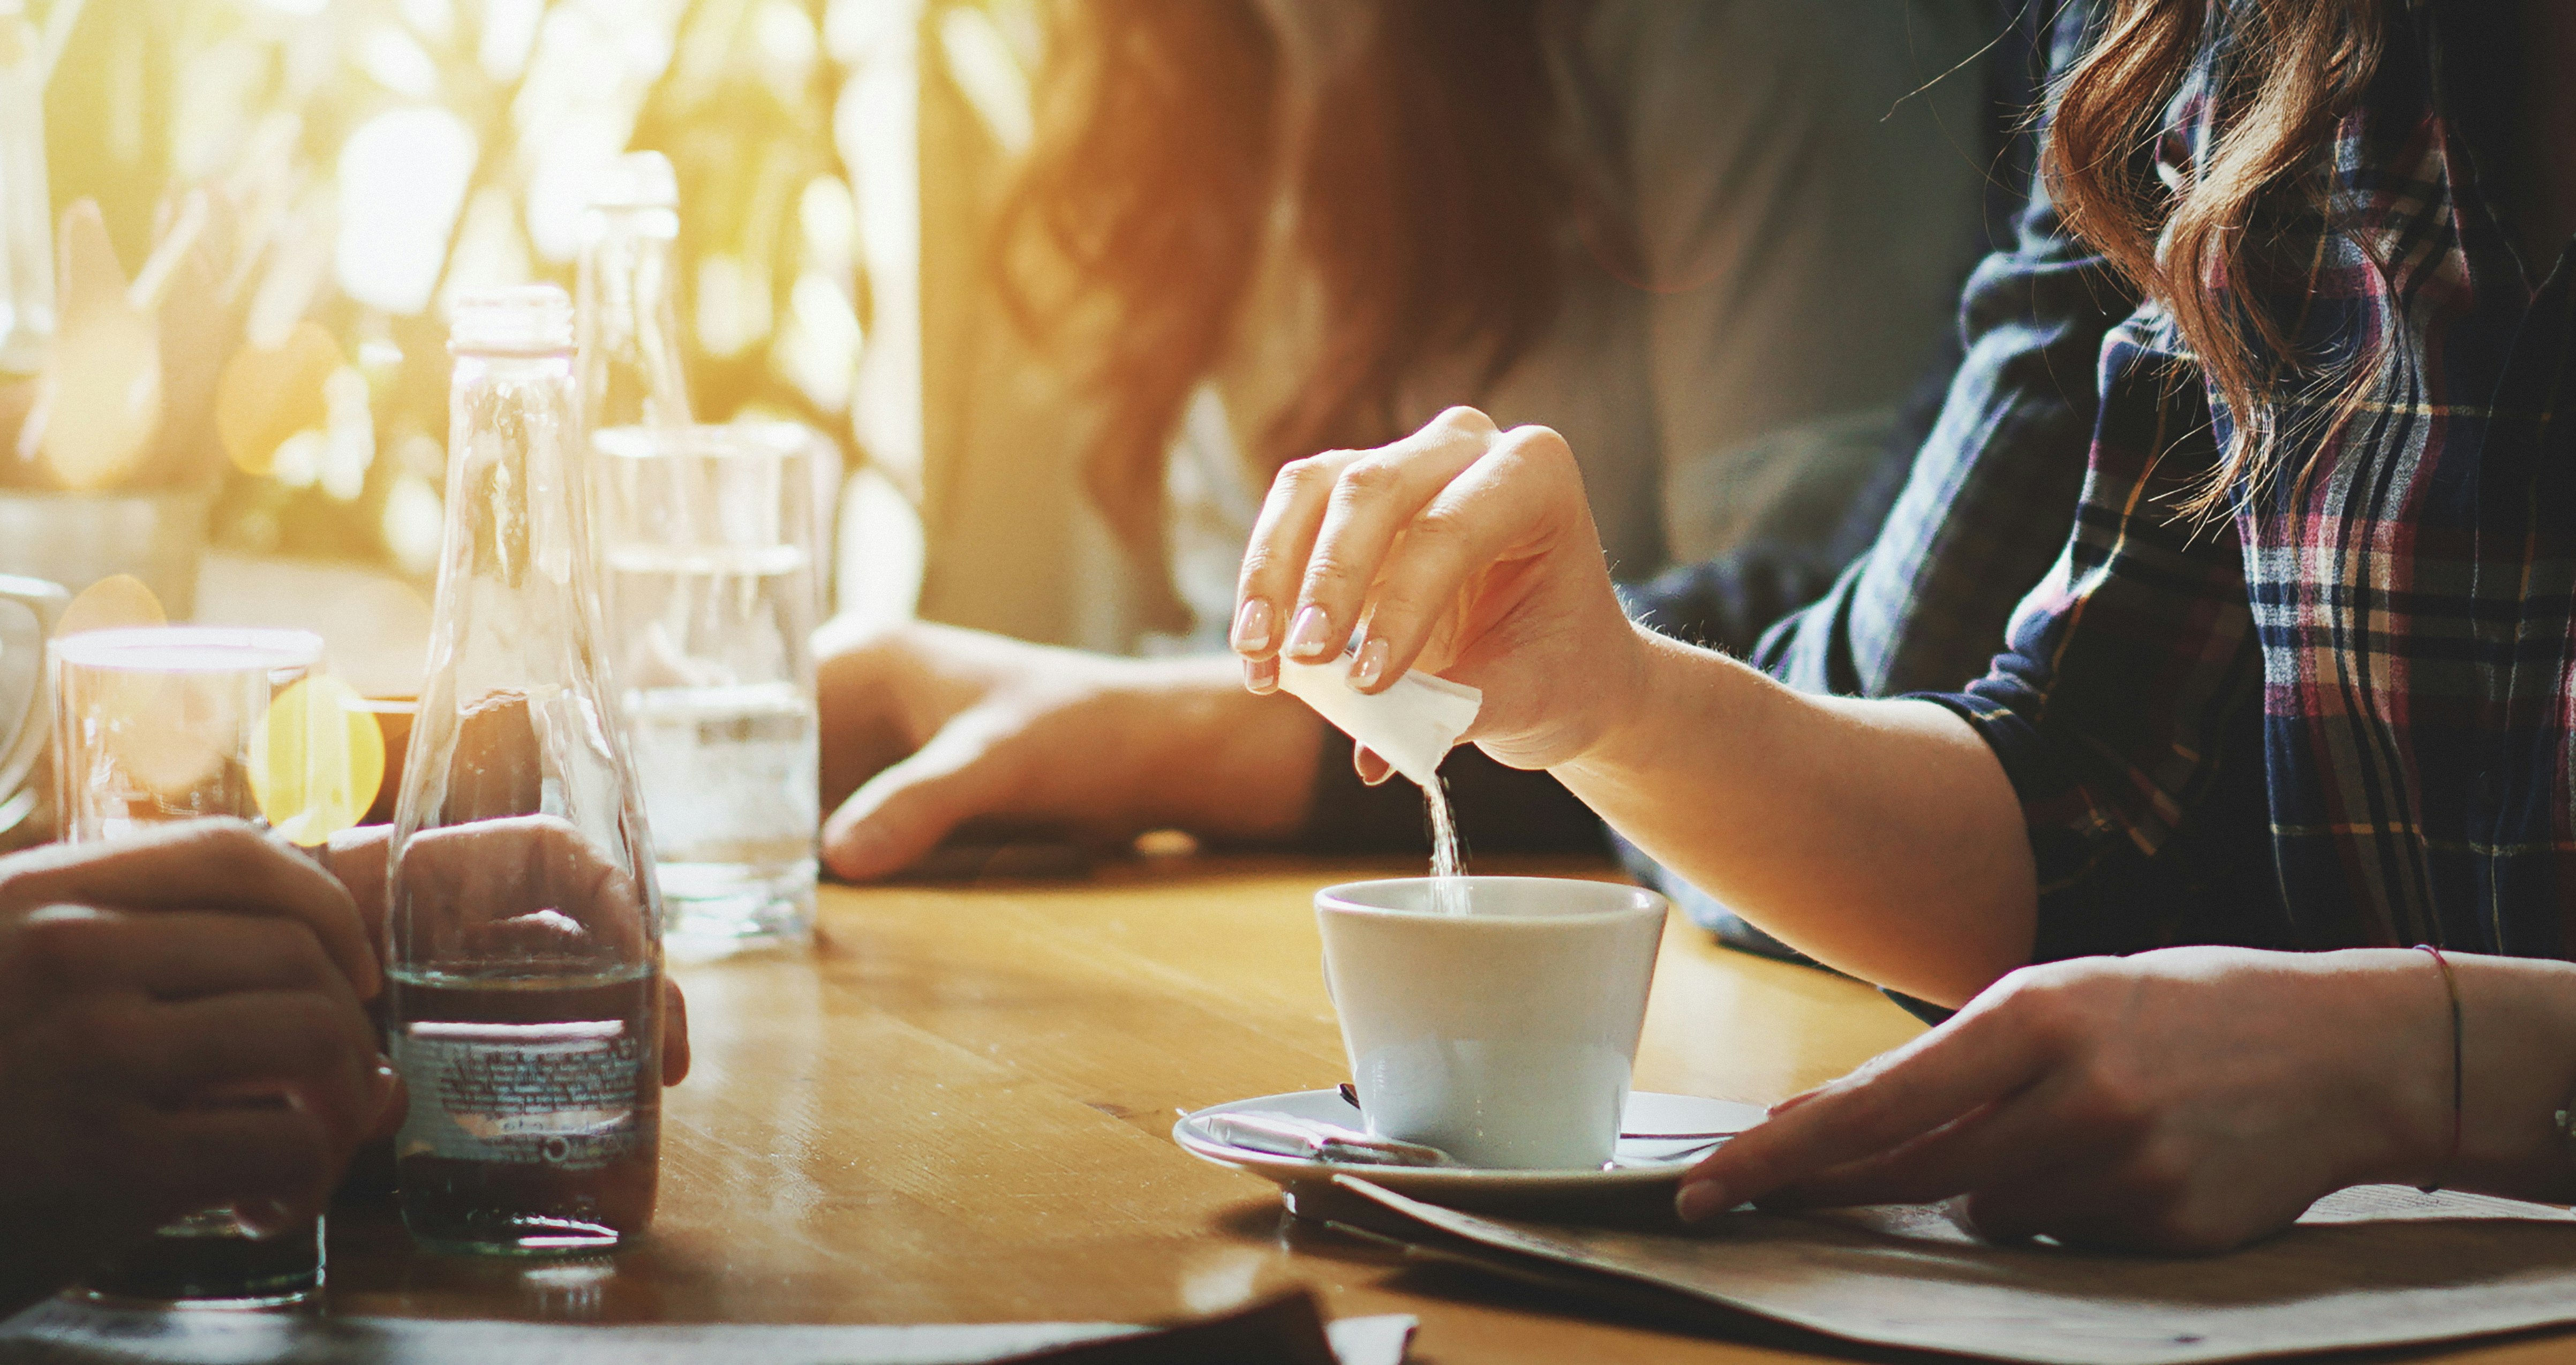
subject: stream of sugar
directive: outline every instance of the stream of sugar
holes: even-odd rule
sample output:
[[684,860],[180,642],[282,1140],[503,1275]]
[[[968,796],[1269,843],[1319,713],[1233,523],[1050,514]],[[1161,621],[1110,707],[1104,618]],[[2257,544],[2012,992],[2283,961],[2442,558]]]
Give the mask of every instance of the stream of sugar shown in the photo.
[[1424,788],[1430,828],[1432,861],[1432,906],[1438,913],[1456,915],[1469,914],[1468,893],[1461,846],[1456,833],[1445,782],[1436,775]]

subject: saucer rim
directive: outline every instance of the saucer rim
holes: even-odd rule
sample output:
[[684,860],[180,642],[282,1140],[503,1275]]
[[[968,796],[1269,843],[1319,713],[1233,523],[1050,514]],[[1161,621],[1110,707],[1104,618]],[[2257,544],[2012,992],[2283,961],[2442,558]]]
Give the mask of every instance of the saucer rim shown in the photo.
[[[1250,1097],[1198,1108],[1176,1119],[1171,1134],[1173,1141],[1193,1156],[1216,1165],[1247,1171],[1286,1185],[1329,1181],[1336,1175],[1352,1175],[1397,1191],[1446,1189],[1496,1191],[1525,1188],[1534,1192],[1559,1190],[1571,1185],[1618,1188],[1673,1184],[1715,1146],[1685,1148],[1686,1161],[1680,1155],[1653,1165],[1529,1170],[1482,1167],[1381,1166],[1292,1158],[1211,1141],[1193,1134],[1191,1125],[1204,1116],[1285,1101],[1325,1097],[1341,1102],[1337,1090],[1317,1089]],[[1636,1090],[1631,1098],[1652,1097],[1740,1107],[1759,1115],[1761,1107],[1712,1097]]]

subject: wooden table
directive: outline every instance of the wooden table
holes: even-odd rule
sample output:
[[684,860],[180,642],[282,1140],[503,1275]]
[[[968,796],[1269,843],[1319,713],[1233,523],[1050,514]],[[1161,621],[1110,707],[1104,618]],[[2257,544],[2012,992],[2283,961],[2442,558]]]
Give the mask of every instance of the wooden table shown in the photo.
[[[1593,1320],[1492,1279],[1407,1267],[1386,1253],[1290,1222],[1267,1181],[1200,1163],[1170,1142],[1174,1109],[1338,1082],[1348,1070],[1321,978],[1311,893],[1334,881],[1414,871],[1390,864],[1183,857],[1113,864],[1082,880],[949,887],[825,888],[822,942],[811,956],[754,958],[676,969],[690,996],[696,1071],[666,1102],[660,1215],[647,1245],[612,1262],[514,1265],[415,1255],[389,1210],[346,1210],[333,1218],[332,1298],[335,1311],[590,1321],[904,1322],[1057,1319],[1146,1321],[1223,1309],[1297,1283],[1314,1287],[1334,1316],[1401,1311],[1422,1317],[1417,1359],[1452,1362],[1745,1359],[1745,1348]],[[1637,1075],[1640,1087],[1766,1102],[1829,1077],[1917,1032],[1909,1017],[1857,983],[1721,950],[1676,918],[1667,938]],[[1535,870],[1601,876],[1603,867],[1559,864]]]

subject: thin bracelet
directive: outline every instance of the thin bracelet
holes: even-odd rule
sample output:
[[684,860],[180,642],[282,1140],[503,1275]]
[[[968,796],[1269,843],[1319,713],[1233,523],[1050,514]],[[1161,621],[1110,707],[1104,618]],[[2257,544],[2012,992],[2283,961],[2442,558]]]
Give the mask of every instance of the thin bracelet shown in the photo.
[[2413,948],[2430,954],[2440,970],[2448,999],[2451,1025],[2452,1053],[2452,1119],[2449,1152],[2434,1180],[2420,1187],[2425,1194],[2437,1192],[2459,1157],[2462,1145],[2464,1081],[2464,1061],[2461,999],[2454,972],[2440,948],[2432,944],[2418,943]]

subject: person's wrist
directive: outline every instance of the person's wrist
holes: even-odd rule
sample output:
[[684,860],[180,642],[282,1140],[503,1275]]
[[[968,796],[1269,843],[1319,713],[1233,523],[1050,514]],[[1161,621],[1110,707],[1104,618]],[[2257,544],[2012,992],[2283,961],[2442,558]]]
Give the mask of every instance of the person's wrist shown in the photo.
[[1606,638],[1599,655],[1601,666],[1585,671],[1581,704],[1587,713],[1577,727],[1581,738],[1571,757],[1557,766],[1592,771],[1610,771],[1656,764],[1659,750],[1668,747],[1671,719],[1682,690],[1689,685],[1686,666],[1676,655],[1690,649],[1622,616],[1620,629]]
[[2464,1064],[2462,1147],[2451,1184],[2521,1197],[2564,1200],[2576,1193],[2576,1170],[2571,1170],[2569,1147],[2555,1117],[2576,1090],[2576,966],[2556,961],[2453,954],[2463,1004]]
[[2439,966],[2428,954],[2410,949],[2355,949],[2321,955],[2319,962],[2363,985],[2366,1017],[2385,1022],[2377,1036],[2351,1035],[2345,1051],[2351,1083],[2368,1093],[2367,1108],[2382,1119],[2375,1127],[2375,1149],[2365,1153],[2352,1179],[2431,1186],[2456,1180],[2451,999]]

